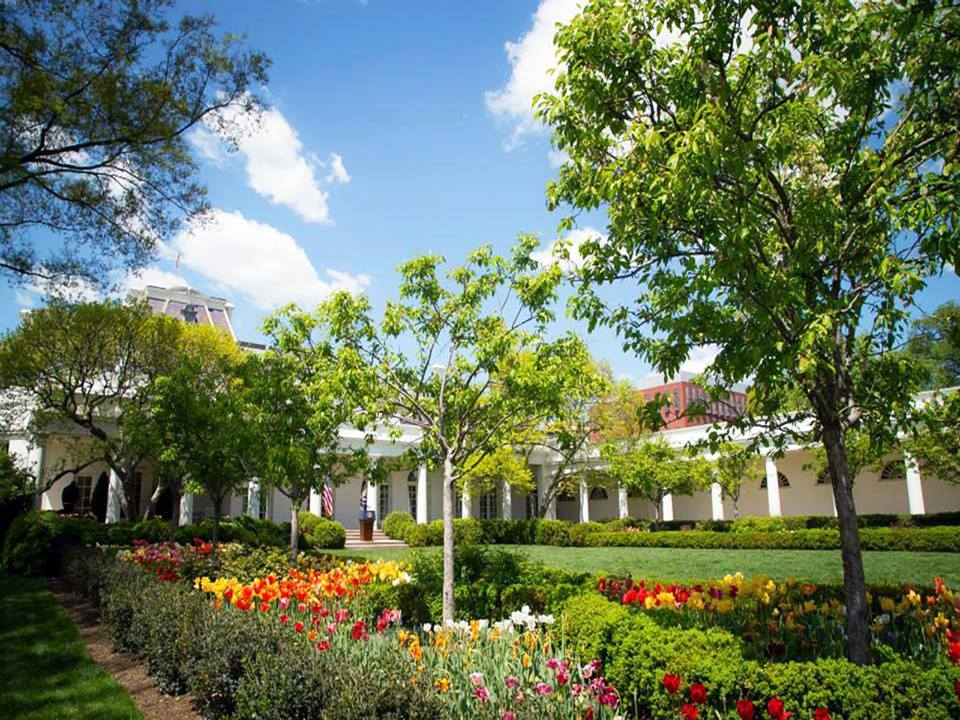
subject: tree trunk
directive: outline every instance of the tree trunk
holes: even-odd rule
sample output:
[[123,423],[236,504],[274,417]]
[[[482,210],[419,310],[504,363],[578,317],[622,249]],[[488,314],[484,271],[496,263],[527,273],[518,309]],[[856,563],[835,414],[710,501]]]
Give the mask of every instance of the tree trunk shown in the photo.
[[298,553],[299,529],[299,522],[298,513],[303,500],[297,499],[292,499],[291,514],[290,545],[290,555],[291,563],[295,566]]
[[176,533],[179,523],[179,516],[181,493],[173,493],[171,490],[173,497],[173,504],[171,514],[169,531],[170,529],[170,541],[175,541],[176,537]]
[[444,459],[443,478],[443,572],[442,595],[442,618],[444,627],[453,622],[455,616],[454,593],[454,528],[453,524],[454,506],[453,483],[453,465],[452,460],[448,454]]
[[150,498],[144,512],[143,519],[149,519],[154,516],[156,509],[156,504],[164,488],[162,484],[158,481],[157,485]]
[[214,515],[213,520],[212,543],[214,547],[218,546],[219,539],[220,521],[222,514],[223,497],[213,497],[213,503]]
[[846,610],[845,621],[847,639],[846,648],[848,659],[855,663],[864,664],[870,662],[870,637],[864,571],[853,492],[853,485],[842,431],[838,428],[831,428],[823,425],[823,443],[826,451],[839,524]]

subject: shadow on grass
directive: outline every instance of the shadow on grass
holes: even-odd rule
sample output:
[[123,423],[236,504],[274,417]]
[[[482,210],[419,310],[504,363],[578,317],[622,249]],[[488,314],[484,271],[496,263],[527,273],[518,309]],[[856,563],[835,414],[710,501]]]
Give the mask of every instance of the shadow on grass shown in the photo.
[[143,718],[131,698],[116,682],[89,657],[77,631],[43,579],[7,577],[0,577],[0,657],[0,717],[27,718],[38,720],[84,720],[89,719],[126,720]]

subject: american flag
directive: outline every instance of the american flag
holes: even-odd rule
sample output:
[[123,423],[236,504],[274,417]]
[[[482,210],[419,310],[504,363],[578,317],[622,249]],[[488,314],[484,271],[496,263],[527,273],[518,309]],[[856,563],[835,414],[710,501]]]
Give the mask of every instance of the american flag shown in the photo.
[[322,513],[328,518],[333,519],[334,515],[334,492],[332,484],[329,482],[325,482],[322,494]]

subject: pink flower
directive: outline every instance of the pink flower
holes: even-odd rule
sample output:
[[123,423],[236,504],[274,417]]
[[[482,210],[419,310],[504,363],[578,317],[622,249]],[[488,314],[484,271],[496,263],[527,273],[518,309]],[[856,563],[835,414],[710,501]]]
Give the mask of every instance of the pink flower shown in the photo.
[[556,679],[558,685],[561,686],[565,685],[569,680],[570,676],[565,669],[561,669],[557,674]]
[[546,661],[547,668],[555,671],[560,668],[561,664],[560,660],[556,658],[551,658]]
[[298,608],[299,612],[304,613],[308,610],[308,606],[304,603],[300,602],[298,606]]
[[288,597],[281,597],[279,601],[279,604],[282,609],[287,610],[289,606],[290,601]]
[[510,710],[505,710],[502,715],[502,720],[515,720],[516,716],[514,712]]
[[347,609],[341,608],[336,611],[335,618],[337,623],[341,623],[346,621],[349,614]]
[[513,689],[517,687],[519,683],[519,679],[515,676],[507,676],[504,680],[505,686],[511,689]]
[[490,698],[490,694],[486,687],[481,686],[474,689],[473,695],[478,701],[482,703],[486,703]]
[[515,703],[520,704],[524,702],[526,698],[522,691],[518,691],[513,699]]
[[534,687],[534,691],[541,696],[549,696],[553,691],[552,686],[546,683],[537,683]]
[[469,675],[470,682],[476,687],[479,687],[483,685],[483,676],[481,672],[474,672]]

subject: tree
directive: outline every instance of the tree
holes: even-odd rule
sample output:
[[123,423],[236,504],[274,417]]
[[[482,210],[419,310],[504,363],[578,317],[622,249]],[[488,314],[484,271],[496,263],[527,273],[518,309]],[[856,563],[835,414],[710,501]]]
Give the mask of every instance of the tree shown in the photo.
[[38,494],[50,489],[59,479],[103,460],[120,480],[118,498],[124,518],[134,520],[133,485],[138,467],[151,454],[152,446],[143,444],[143,435],[133,430],[144,407],[150,402],[153,379],[170,370],[181,329],[177,320],[152,314],[145,304],[123,305],[117,302],[72,304],[55,300],[23,317],[20,327],[8,333],[0,343],[0,387],[24,398],[32,408],[31,433],[40,442],[54,425],[63,423],[81,430],[84,436],[73,454],[72,462],[53,469],[45,478],[37,478]]
[[234,105],[244,113],[256,107],[248,88],[266,81],[267,59],[261,54],[244,50],[237,36],[215,34],[213,17],[184,15],[173,23],[166,17],[173,0],[17,0],[0,4],[0,269],[19,281],[27,279],[104,281],[112,267],[141,268],[183,221],[205,210],[205,192],[197,183],[186,135],[203,121],[218,122],[220,110]]
[[913,322],[910,335],[905,348],[909,362],[921,362],[926,366],[929,376],[924,385],[929,389],[945,388],[960,385],[960,307],[952,300],[939,306],[932,314],[919,318]]
[[948,395],[937,393],[914,412],[910,429],[904,441],[904,448],[913,455],[922,465],[924,472],[928,472],[948,482],[960,483],[960,393],[953,392]]
[[728,498],[733,502],[734,510],[734,518],[739,517],[739,501],[743,485],[748,485],[762,478],[764,473],[764,469],[759,457],[750,448],[731,442],[725,442],[719,445],[714,463],[716,479],[720,486],[724,497]]
[[581,479],[591,480],[596,477],[590,466],[594,459],[591,454],[597,446],[598,435],[604,430],[604,416],[600,410],[607,403],[611,401],[611,394],[614,388],[609,367],[595,363],[584,348],[584,356],[578,360],[578,368],[573,375],[575,383],[569,388],[558,416],[541,429],[537,429],[535,438],[530,441],[530,447],[542,447],[559,457],[559,461],[543,490],[543,494],[538,510],[539,517],[543,517],[555,499],[564,493],[575,493]]
[[247,399],[250,409],[255,449],[246,472],[256,476],[262,486],[275,488],[291,501],[290,553],[292,562],[296,560],[298,549],[298,513],[312,491],[321,491],[325,482],[337,485],[366,469],[369,462],[365,448],[343,450],[340,439],[340,428],[348,423],[362,430],[372,421],[377,383],[370,369],[353,350],[338,345],[318,316],[290,305],[266,319],[264,329],[273,346],[261,357],[250,356],[246,362]]
[[605,473],[630,493],[649,501],[654,507],[656,526],[660,524],[663,498],[667,495],[688,495],[709,484],[712,478],[712,465],[701,457],[684,456],[669,445],[662,436],[638,442],[623,442],[607,441],[601,447],[601,457],[606,463]]
[[189,492],[203,492],[209,496],[213,505],[213,544],[218,543],[223,504],[230,494],[243,488],[250,478],[247,472],[255,446],[241,372],[243,354],[232,338],[216,328],[206,325],[185,325],[176,350],[175,362],[169,371],[155,379],[148,409],[149,421],[163,447],[157,458],[162,464],[178,470],[186,479],[184,489]]
[[381,324],[372,322],[367,299],[338,293],[320,311],[346,344],[377,369],[386,394],[385,417],[417,427],[422,433],[416,459],[443,470],[443,621],[454,620],[453,514],[455,486],[488,456],[520,439],[557,416],[577,364],[570,361],[584,352],[581,340],[570,335],[547,341],[545,334],[561,273],[556,266],[543,272],[530,256],[538,241],[524,236],[508,257],[495,256],[488,245],[471,252],[464,265],[442,272],[443,257],[427,255],[402,264],[399,299],[388,303]]
[[[673,374],[696,346],[714,344],[719,352],[705,373],[722,389],[752,377],[756,414],[736,425],[769,417],[773,423],[762,439],[776,446],[788,439],[795,420],[809,420],[814,431],[803,435],[825,446],[840,527],[846,606],[847,654],[856,663],[868,662],[870,652],[864,575],[845,437],[850,429],[890,437],[897,417],[908,408],[914,370],[889,352],[901,340],[909,307],[928,277],[960,259],[958,208],[960,132],[955,122],[960,96],[954,70],[960,63],[960,14],[937,4],[685,0],[596,0],[555,37],[562,65],[554,93],[539,99],[539,116],[553,128],[556,147],[569,156],[548,191],[550,207],[606,208],[609,237],[584,243],[574,313],[592,324],[610,324],[661,373]],[[798,389],[810,408],[783,414],[778,401]],[[623,303],[599,288],[617,281],[635,289]]]

